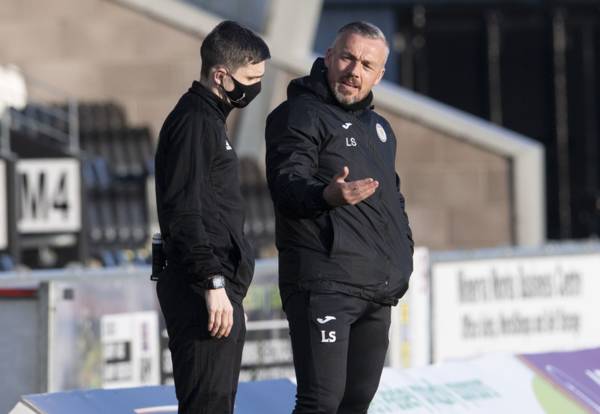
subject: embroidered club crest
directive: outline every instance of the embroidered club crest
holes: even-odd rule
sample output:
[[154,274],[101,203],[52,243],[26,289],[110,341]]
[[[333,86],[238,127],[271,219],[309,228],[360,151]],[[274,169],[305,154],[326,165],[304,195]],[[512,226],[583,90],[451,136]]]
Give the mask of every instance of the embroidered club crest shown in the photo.
[[384,143],[387,141],[387,136],[385,130],[381,124],[377,123],[376,126],[376,130],[379,140]]

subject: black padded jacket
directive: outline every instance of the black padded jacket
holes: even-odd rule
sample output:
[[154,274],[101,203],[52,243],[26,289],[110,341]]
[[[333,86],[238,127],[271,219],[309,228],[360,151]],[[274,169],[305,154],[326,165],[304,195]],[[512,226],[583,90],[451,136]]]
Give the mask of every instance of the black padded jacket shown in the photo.
[[[309,76],[293,80],[288,87],[288,99],[268,116],[266,130],[266,160],[267,178],[276,212],[276,241],[279,252],[279,267],[280,287],[283,300],[296,290],[325,291],[336,291],[384,304],[394,304],[406,292],[413,265],[412,256],[414,244],[405,209],[405,202],[400,190],[400,180],[395,171],[396,139],[388,122],[374,111],[371,105],[372,93],[361,102],[345,108],[334,99],[326,80],[326,70],[322,57],[314,63]],[[358,204],[332,208],[323,200],[323,190],[335,175],[342,171],[343,166],[348,166],[350,173],[347,181],[371,177],[379,181],[379,186],[374,195]]]

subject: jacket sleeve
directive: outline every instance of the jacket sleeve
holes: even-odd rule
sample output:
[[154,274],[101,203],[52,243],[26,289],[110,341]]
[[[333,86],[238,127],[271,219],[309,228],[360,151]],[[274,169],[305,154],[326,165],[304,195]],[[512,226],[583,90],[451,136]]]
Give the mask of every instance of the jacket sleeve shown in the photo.
[[331,208],[323,198],[323,191],[328,184],[315,178],[319,168],[319,150],[322,137],[317,126],[317,115],[305,106],[293,106],[289,102],[284,104],[271,113],[267,119],[266,132],[266,163],[267,179],[272,198],[276,209],[286,216],[294,218],[309,218],[317,216],[322,212]]
[[[406,224],[406,234],[413,252],[414,254],[414,241],[412,235],[412,231],[410,227],[409,219],[405,207],[405,199],[401,191],[401,180],[398,174],[395,173],[396,182],[396,186],[398,197],[402,212],[404,216]],[[393,150],[393,154],[396,154],[396,150],[397,140],[393,131],[393,130],[387,121],[381,117],[381,121],[386,125],[387,129],[391,134],[393,141],[394,145]]]
[[404,215],[406,222],[406,226],[407,236],[409,240],[412,251],[414,252],[414,241],[412,235],[412,231],[410,227],[408,216],[406,212],[405,205],[405,199],[400,189],[400,178],[398,174],[396,174],[396,185],[398,193],[398,195],[403,215]]
[[201,195],[211,190],[209,186],[209,174],[215,139],[214,132],[208,127],[193,113],[186,113],[172,123],[170,135],[170,140],[166,156],[165,181],[165,194],[164,201],[170,212],[171,219],[169,224],[168,235],[169,248],[176,251],[186,269],[193,278],[192,282],[201,282],[212,275],[221,274],[223,270],[220,262],[214,254],[205,230],[202,218],[203,208]]

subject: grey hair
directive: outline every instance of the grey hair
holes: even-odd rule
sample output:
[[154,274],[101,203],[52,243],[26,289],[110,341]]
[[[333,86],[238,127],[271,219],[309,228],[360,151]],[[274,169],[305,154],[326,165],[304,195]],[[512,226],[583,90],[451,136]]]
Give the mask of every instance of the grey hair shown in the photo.
[[337,33],[336,39],[334,41],[334,45],[340,37],[346,34],[356,34],[367,38],[374,39],[380,39],[385,43],[389,52],[389,45],[387,40],[384,34],[380,28],[373,24],[365,21],[356,21],[347,24],[340,28]]

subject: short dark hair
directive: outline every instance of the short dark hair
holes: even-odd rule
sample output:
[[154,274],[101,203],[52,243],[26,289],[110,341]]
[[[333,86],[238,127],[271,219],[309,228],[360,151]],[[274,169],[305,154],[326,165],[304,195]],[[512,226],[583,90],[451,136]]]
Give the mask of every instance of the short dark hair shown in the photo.
[[241,66],[248,64],[254,64],[259,63],[270,58],[270,52],[266,43],[258,36],[250,30],[233,21],[223,21],[216,26],[207,36],[202,43],[200,51],[202,63],[201,74],[202,78],[207,78],[211,69],[217,65],[225,65],[229,70],[234,71]]

